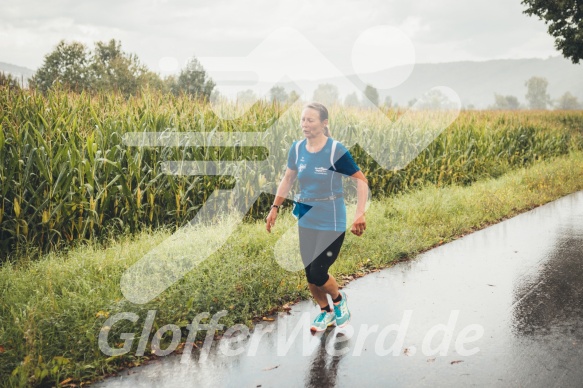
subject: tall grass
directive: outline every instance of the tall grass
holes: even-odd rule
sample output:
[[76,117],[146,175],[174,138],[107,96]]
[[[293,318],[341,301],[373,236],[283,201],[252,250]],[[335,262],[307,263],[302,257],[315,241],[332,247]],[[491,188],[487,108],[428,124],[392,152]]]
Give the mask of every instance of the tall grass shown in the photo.
[[[132,147],[124,144],[123,135],[129,132],[203,132],[209,139],[225,132],[266,132],[262,140],[267,144],[282,144],[270,150],[270,160],[285,160],[291,139],[276,130],[267,132],[284,114],[288,107],[259,102],[243,117],[232,120],[220,120],[210,107],[189,98],[149,92],[128,99],[116,94],[72,94],[56,89],[43,96],[31,91],[0,88],[0,256],[30,254],[31,247],[46,252],[80,241],[107,239],[120,233],[134,233],[144,229],[166,226],[176,228],[191,220],[212,192],[218,188],[233,188],[233,180],[228,177],[208,176],[169,176],[161,170],[162,162],[173,160],[239,160],[250,181],[236,186],[237,198],[254,198],[259,188],[252,182],[277,175],[285,168],[282,164],[266,163],[257,168],[255,161],[266,159],[265,148],[259,147],[220,147]],[[583,138],[579,124],[583,121],[583,112],[462,112],[458,119],[412,162],[402,170],[386,171],[366,154],[367,144],[353,147],[351,151],[369,180],[373,197],[379,198],[432,183],[439,187],[454,184],[469,184],[485,177],[496,177],[512,169],[583,147]],[[366,110],[330,107],[332,135],[346,138],[352,134],[383,130],[384,123],[377,120]],[[263,194],[249,212],[250,217],[260,218],[272,199]],[[299,128],[299,109],[285,115],[286,125]],[[391,110],[384,113],[393,121],[404,112]]]

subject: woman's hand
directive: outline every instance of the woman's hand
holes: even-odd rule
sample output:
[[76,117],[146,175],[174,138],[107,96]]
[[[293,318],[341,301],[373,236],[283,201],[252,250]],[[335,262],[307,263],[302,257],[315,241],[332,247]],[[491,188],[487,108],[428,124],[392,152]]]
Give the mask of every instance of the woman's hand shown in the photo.
[[361,214],[355,221],[352,225],[351,230],[351,232],[357,236],[361,236],[364,232],[366,229],[366,225],[365,216]]
[[271,232],[271,228],[275,225],[275,221],[277,217],[277,210],[276,208],[272,208],[269,213],[266,219],[266,229],[269,233]]

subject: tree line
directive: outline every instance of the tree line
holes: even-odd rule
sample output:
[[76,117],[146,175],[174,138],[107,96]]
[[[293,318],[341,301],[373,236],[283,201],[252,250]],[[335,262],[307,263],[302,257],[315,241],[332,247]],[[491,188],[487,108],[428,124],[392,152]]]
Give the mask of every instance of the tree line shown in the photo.
[[[380,97],[377,89],[371,85],[367,85],[363,91],[363,98],[359,98],[356,92],[350,93],[342,100],[338,89],[336,85],[329,83],[324,83],[317,86],[313,93],[312,100],[317,101],[327,106],[338,105],[342,104],[346,106],[361,107],[383,106],[388,107],[392,107],[392,100],[390,96],[385,97],[384,104],[380,104]],[[288,93],[283,86],[275,85],[269,90],[269,100],[281,103],[292,103],[299,98],[299,94],[293,90]],[[250,89],[238,93],[237,98],[237,102],[245,102],[254,101],[258,99],[257,95]]]
[[[44,92],[57,87],[76,92],[118,92],[127,96],[137,94],[144,87],[178,95],[182,93],[204,100],[219,96],[216,85],[197,58],[193,56],[177,76],[171,75],[162,78],[142,63],[136,54],[128,53],[122,50],[121,42],[113,39],[108,42],[96,41],[92,51],[83,43],[74,41],[69,43],[62,39],[53,50],[45,56],[43,64],[28,81],[29,88]],[[377,89],[368,84],[363,92],[365,97],[361,102],[355,92],[345,98],[344,103],[349,106],[379,106],[379,95]],[[332,84],[320,84],[314,93],[313,99],[328,105],[342,103],[337,87]],[[301,96],[293,90],[288,93],[283,86],[275,85],[269,92],[268,100],[280,103],[294,102]],[[259,99],[253,90],[249,89],[238,93],[236,100],[242,103],[253,103]],[[7,86],[11,88],[19,88],[19,82],[9,74],[0,73],[0,86]],[[385,101],[385,105],[391,106],[391,100],[389,96]]]
[[[45,56],[43,64],[29,80],[29,87],[46,93],[50,88],[60,87],[75,92],[118,92],[127,96],[137,94],[143,88],[150,88],[177,95],[183,93],[202,99],[209,99],[214,88],[215,84],[195,57],[191,58],[177,76],[173,75],[162,78],[157,74],[148,69],[146,65],[142,63],[136,54],[128,53],[122,50],[121,43],[113,39],[108,42],[95,42],[93,51],[89,49],[84,43],[74,41],[69,43],[62,40],[58,43],[54,50]],[[12,86],[15,86],[11,77],[3,75],[3,79]]]
[[[118,92],[127,96],[137,94],[143,88],[154,89],[175,95],[186,94],[202,100],[208,100],[219,95],[215,84],[196,57],[192,56],[178,75],[170,75],[163,78],[150,70],[140,61],[137,55],[123,51],[120,42],[113,39],[108,42],[96,41],[92,51],[84,43],[74,41],[70,43],[61,40],[52,52],[46,55],[43,64],[29,80],[29,87],[44,92],[57,86],[76,92]],[[311,99],[327,105],[340,104],[353,107],[371,107],[375,106],[387,108],[398,107],[389,95],[381,102],[378,90],[373,85],[366,85],[360,98],[357,92],[350,93],[342,99],[336,85],[328,83],[318,85]],[[576,96],[568,92],[553,101],[547,92],[548,82],[544,77],[532,77],[525,83],[526,89],[527,108],[541,110],[551,107],[564,110],[574,110],[583,108]],[[488,109],[503,110],[512,110],[525,108],[515,96],[494,93],[494,104]],[[294,103],[300,96],[295,90],[287,92],[283,86],[275,85],[270,90],[267,99],[273,102],[284,103]],[[235,100],[239,103],[253,103],[260,99],[253,90],[248,89],[238,93]],[[0,73],[0,87],[19,88],[19,81],[10,74]],[[439,98],[434,98],[429,107],[439,107]],[[417,98],[408,102],[408,107],[418,102]]]
[[[562,96],[555,100],[551,99],[547,91],[548,81],[545,77],[535,77],[528,79],[525,83],[527,90],[525,97],[529,108],[535,110],[545,110],[550,107],[561,110],[573,110],[582,109],[583,107],[576,97],[569,92],[565,92]],[[510,95],[494,94],[495,102],[490,108],[496,110],[515,110],[523,108],[520,103],[517,97]]]

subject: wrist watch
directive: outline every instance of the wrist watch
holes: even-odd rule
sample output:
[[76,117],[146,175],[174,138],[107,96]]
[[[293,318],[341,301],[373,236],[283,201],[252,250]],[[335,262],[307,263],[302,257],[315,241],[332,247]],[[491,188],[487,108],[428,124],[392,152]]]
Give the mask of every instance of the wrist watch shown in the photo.
[[282,205],[277,205],[273,204],[272,206],[271,204],[270,210],[274,208],[279,209],[279,207]]

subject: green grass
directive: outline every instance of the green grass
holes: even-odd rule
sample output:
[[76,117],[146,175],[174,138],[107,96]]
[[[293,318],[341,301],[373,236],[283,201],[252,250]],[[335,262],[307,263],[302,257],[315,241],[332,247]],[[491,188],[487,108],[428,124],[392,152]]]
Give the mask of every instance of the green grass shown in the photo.
[[[68,377],[77,382],[90,380],[143,360],[132,356],[136,351],[137,339],[128,355],[109,358],[101,353],[97,344],[99,331],[108,316],[124,311],[137,313],[140,318],[135,324],[128,321],[116,325],[110,334],[110,338],[118,338],[121,332],[141,333],[147,310],[158,310],[153,331],[170,322],[184,328],[196,314],[207,311],[211,313],[225,309],[229,314],[220,321],[228,327],[236,323],[252,324],[254,317],[261,317],[286,303],[309,298],[303,271],[289,272],[282,268],[274,258],[273,248],[281,235],[295,223],[293,217],[285,210],[280,216],[273,233],[268,235],[262,222],[241,225],[221,249],[150,303],[139,306],[124,300],[120,290],[120,278],[125,269],[171,235],[168,231],[143,232],[132,237],[122,237],[105,249],[90,245],[75,248],[65,253],[44,255],[40,260],[27,261],[23,259],[0,267],[0,375],[5,386],[35,385],[62,381]],[[406,258],[412,258],[418,253],[583,188],[583,152],[573,152],[568,155],[540,162],[528,168],[515,170],[497,179],[484,180],[465,187],[452,186],[441,188],[430,186],[373,202],[367,212],[367,231],[363,237],[348,235],[340,257],[330,271],[341,282]],[[208,236],[222,231],[221,225],[207,229]]]

